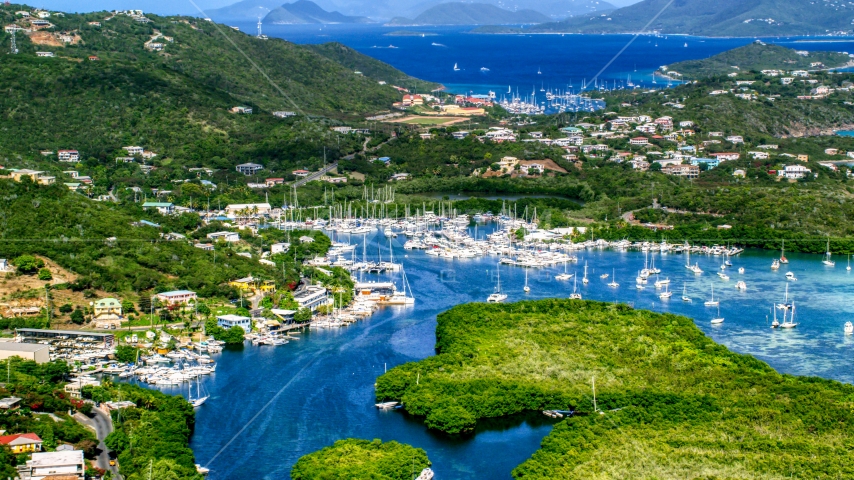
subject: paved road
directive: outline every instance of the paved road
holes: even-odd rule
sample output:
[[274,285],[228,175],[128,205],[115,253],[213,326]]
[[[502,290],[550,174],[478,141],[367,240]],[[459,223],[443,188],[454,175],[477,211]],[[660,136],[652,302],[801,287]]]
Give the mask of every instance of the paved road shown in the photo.
[[80,413],[75,414],[73,417],[83,424],[90,427],[95,430],[99,442],[98,449],[101,451],[97,458],[97,464],[99,468],[113,472],[114,478],[120,478],[118,475],[118,466],[109,466],[109,452],[103,440],[113,431],[113,426],[111,418],[109,414],[99,408],[96,407],[92,409],[92,418]]
[[291,184],[292,187],[298,187],[303,185],[311,181],[316,180],[330,171],[338,167],[338,163],[336,162],[328,165],[322,169],[296,181]]

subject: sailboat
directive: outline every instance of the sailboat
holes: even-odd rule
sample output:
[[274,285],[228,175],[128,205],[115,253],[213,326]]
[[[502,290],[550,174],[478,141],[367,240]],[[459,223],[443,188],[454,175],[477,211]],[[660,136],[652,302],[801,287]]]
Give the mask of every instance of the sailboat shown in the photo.
[[705,302],[704,303],[705,306],[717,306],[719,305],[719,301],[715,300],[714,296],[714,292],[713,283],[711,286],[711,299]]
[[829,246],[829,239],[828,237],[827,245],[826,258],[821,262],[826,266],[833,267],[835,266],[835,262],[831,260],[831,254]]
[[724,322],[724,318],[720,316],[720,309],[718,304],[717,315],[717,316],[711,320],[711,324],[714,325],[718,325],[723,323]]
[[500,303],[506,300],[508,296],[505,294],[501,293],[500,276],[500,262],[497,271],[497,281],[496,292],[490,295],[487,299],[487,303]]
[[848,264],[846,268],[847,271],[851,271],[852,269],[851,265],[850,264],[850,253],[848,256]]
[[538,70],[537,74],[540,75],[542,74],[541,70],[538,66]]
[[784,303],[778,304],[776,306],[778,309],[785,310],[792,308],[792,304],[788,302],[788,282],[786,285],[785,294],[785,298]]
[[453,71],[460,71],[460,70],[457,63],[455,63],[453,69]]
[[687,250],[688,254],[688,256],[685,267],[691,271],[696,274],[701,274],[704,272],[703,271],[699,266],[697,262],[694,266],[690,264],[690,246]]
[[573,274],[568,274],[566,268],[567,270],[567,264],[568,263],[564,262],[565,270],[563,274],[556,275],[554,279],[561,281],[565,281],[573,278]]
[[585,262],[584,271],[584,277],[583,275],[582,283],[585,285],[589,283],[589,280],[587,276],[587,262]]
[[784,311],[784,316],[783,321],[780,325],[780,328],[788,329],[797,327],[799,324],[794,322],[795,308],[794,302],[792,302],[791,310],[791,314],[790,314],[787,322],[786,315],[786,311]]
[[525,270],[525,285],[523,289],[525,293],[526,293],[530,292],[530,288],[528,285],[528,272],[526,268]]
[[782,243],[781,252],[780,263],[783,264],[788,264],[789,262],[784,253],[785,245],[785,240],[783,240]]
[[683,285],[683,294],[682,298],[683,302],[692,302],[692,298],[687,295],[687,285]]
[[665,284],[665,290],[659,294],[659,299],[660,297],[663,301],[664,300],[671,298],[672,294],[672,293],[669,289],[669,284]]
[[844,331],[846,335],[849,335],[854,334],[854,325],[851,321],[847,321],[844,325]]
[[202,395],[199,377],[197,375],[197,393],[195,399],[192,395],[191,386],[192,385],[188,384],[188,402],[195,408],[199,407],[205,403],[209,399],[209,395]]
[[583,296],[579,293],[577,293],[577,276],[576,276],[574,281],[574,285],[573,292],[570,296],[569,298],[572,299],[581,300]]
[[615,269],[612,273],[612,281],[609,283],[608,284],[609,287],[615,288],[619,287],[619,283],[616,282],[615,277]]

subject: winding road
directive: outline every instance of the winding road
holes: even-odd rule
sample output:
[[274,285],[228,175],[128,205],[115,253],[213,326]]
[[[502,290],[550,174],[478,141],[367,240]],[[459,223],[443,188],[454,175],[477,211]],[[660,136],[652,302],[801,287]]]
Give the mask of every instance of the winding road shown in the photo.
[[79,413],[74,414],[75,419],[84,425],[89,427],[94,430],[99,442],[98,448],[100,452],[97,458],[97,466],[102,469],[107,470],[112,472],[114,478],[120,479],[117,466],[110,466],[109,462],[110,460],[109,451],[104,442],[105,438],[113,431],[113,424],[110,415],[97,406],[92,409],[92,417]]

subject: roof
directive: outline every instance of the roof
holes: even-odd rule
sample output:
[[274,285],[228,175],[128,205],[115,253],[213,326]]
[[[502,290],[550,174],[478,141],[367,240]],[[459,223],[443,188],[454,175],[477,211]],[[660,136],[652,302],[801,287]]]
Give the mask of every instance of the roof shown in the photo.
[[[35,333],[42,334],[46,333],[72,336],[77,337],[94,337],[99,338],[114,337],[114,334],[109,334],[80,330],[55,330],[45,329],[23,328],[17,328],[15,332],[22,333]],[[47,345],[24,343],[6,343],[0,342],[0,350],[7,349],[9,345],[29,345],[32,350],[21,349],[17,351],[38,351],[37,347],[48,347]]]
[[174,205],[170,202],[146,202],[143,204],[143,208],[148,207],[170,207]]
[[97,308],[116,307],[120,307],[121,303],[117,299],[113,298],[105,298],[96,301],[94,306]]
[[191,294],[195,294],[196,293],[191,291],[185,290],[176,290],[178,291],[174,291],[162,292],[157,295],[161,296],[165,296],[167,297],[176,296],[182,296]]
[[225,314],[227,315],[223,315],[217,316],[217,319],[220,320],[236,322],[241,321],[245,321],[252,320],[248,317],[231,314]]
[[263,168],[263,165],[258,164],[254,163],[243,163],[245,164],[240,164],[236,166],[239,167],[254,167]]
[[0,444],[5,445],[24,445],[36,443],[43,443],[42,439],[34,433],[20,433],[22,434],[17,434],[2,436],[0,436]]
[[26,463],[31,467],[42,468],[56,466],[84,464],[83,451],[79,450],[72,451],[48,452],[37,452],[32,454],[32,460]]
[[3,342],[0,345],[0,351],[30,352],[37,352],[49,347],[48,345],[29,343]]

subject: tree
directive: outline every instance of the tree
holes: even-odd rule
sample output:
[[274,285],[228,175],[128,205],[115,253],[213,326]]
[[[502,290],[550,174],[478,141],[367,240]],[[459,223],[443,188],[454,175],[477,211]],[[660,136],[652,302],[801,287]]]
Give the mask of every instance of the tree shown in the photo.
[[128,363],[136,361],[138,349],[134,347],[126,345],[120,345],[116,347],[116,351],[115,355],[117,360],[124,363]]
[[149,313],[152,307],[151,300],[148,296],[141,296],[138,302],[139,311],[142,313]]
[[198,304],[197,305],[197,310],[199,314],[205,315],[209,315],[211,312],[210,308],[204,303],[200,303]]
[[41,268],[38,272],[38,279],[44,281],[49,281],[53,279],[51,271],[47,268]]
[[264,308],[273,308],[274,304],[272,298],[268,296],[264,296],[260,303],[260,306]]
[[244,341],[244,336],[245,332],[242,327],[234,326],[224,331],[224,332],[219,340],[223,341],[227,344],[242,344]]
[[130,313],[135,311],[134,303],[129,300],[123,300],[121,303],[122,311],[126,314]]
[[310,321],[312,317],[312,313],[309,309],[305,308],[300,308],[294,315],[294,322],[299,323],[305,323]]
[[69,303],[68,303],[61,305],[59,308],[60,313],[67,314],[72,312],[73,310],[73,306]]
[[70,318],[71,318],[72,322],[78,325],[83,325],[81,324],[85,323],[85,318],[82,310],[78,307],[78,308],[74,310],[71,314]]
[[19,273],[30,274],[37,272],[40,268],[44,267],[44,261],[31,255],[22,255],[14,259],[13,263]]

